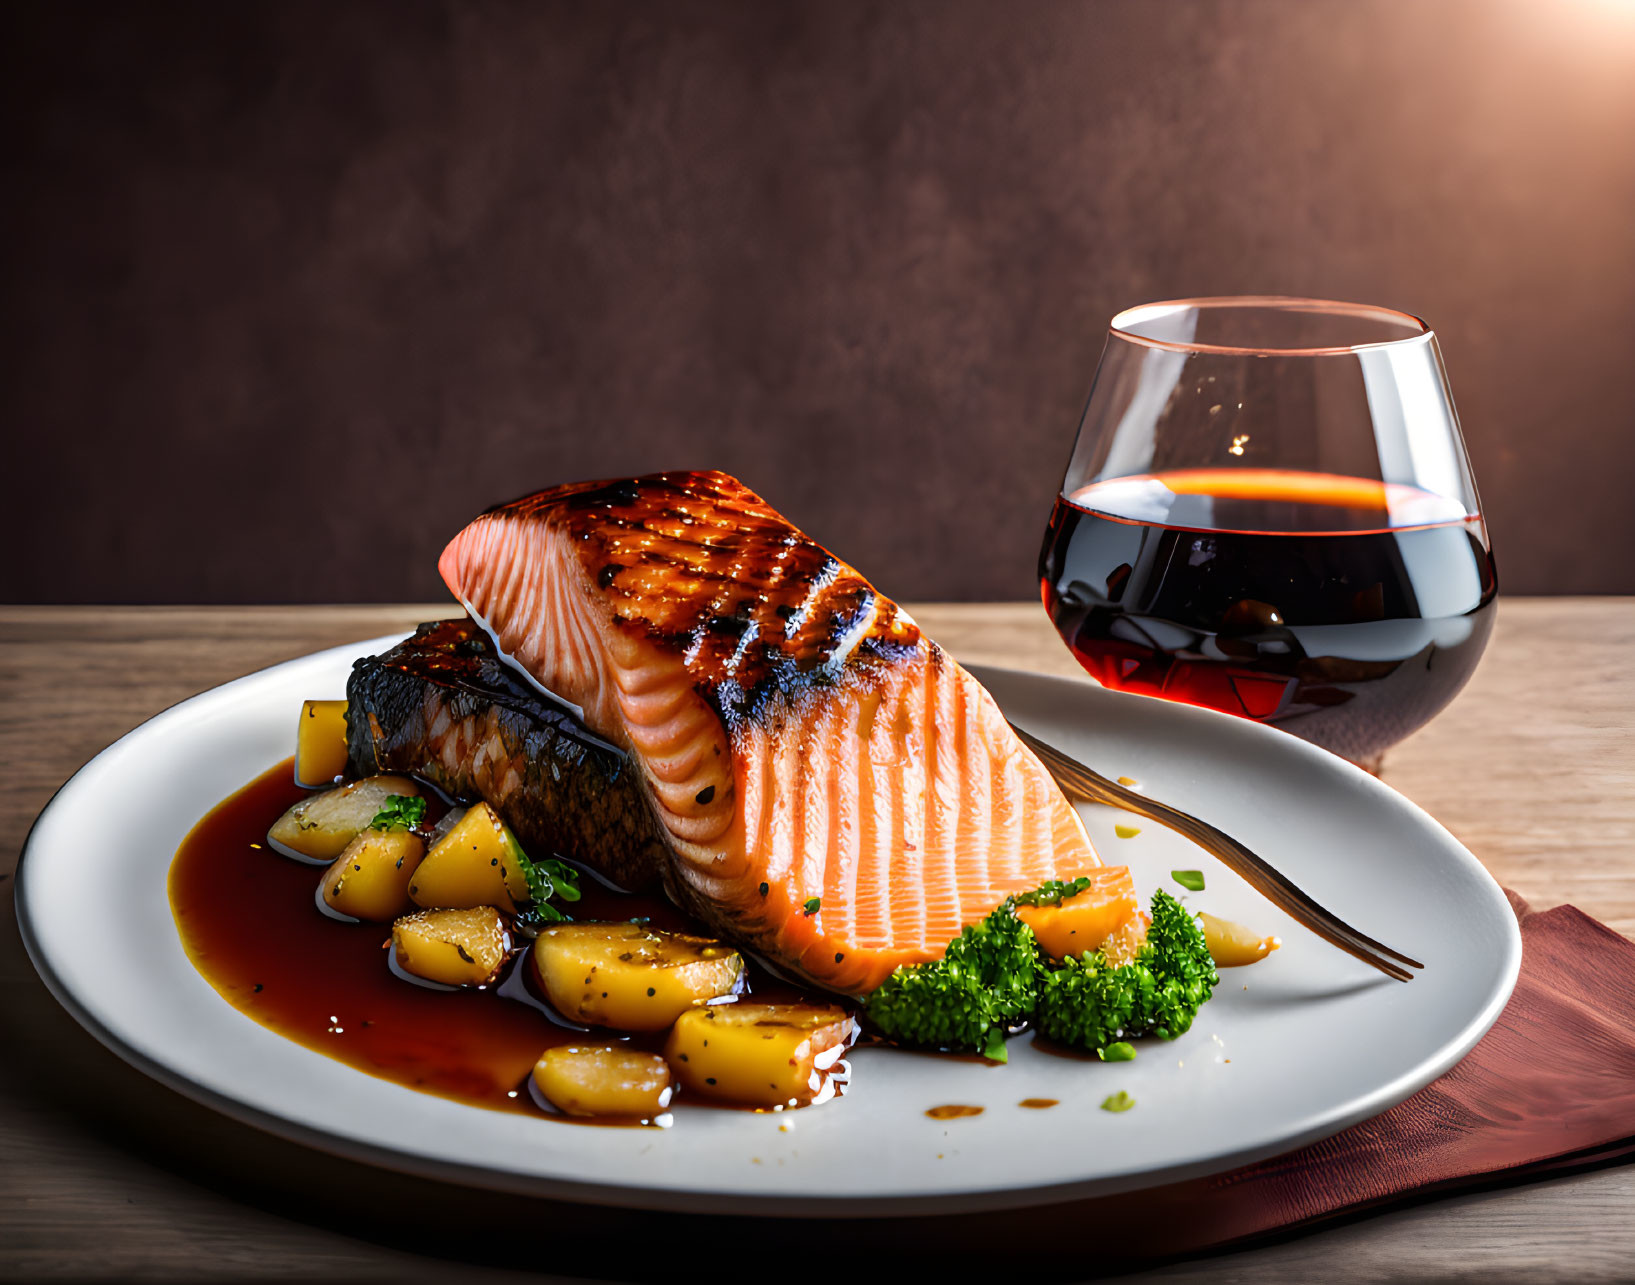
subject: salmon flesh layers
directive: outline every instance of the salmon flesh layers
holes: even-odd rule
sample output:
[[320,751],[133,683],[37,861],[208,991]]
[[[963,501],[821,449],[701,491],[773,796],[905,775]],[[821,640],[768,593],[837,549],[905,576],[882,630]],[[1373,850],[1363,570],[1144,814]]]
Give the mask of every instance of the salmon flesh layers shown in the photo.
[[418,775],[460,801],[487,800],[530,852],[559,854],[593,867],[619,886],[635,891],[660,881],[668,868],[668,848],[629,754],[592,734],[568,708],[546,697],[500,660],[486,634],[469,618],[422,625],[413,636],[383,654],[357,661],[347,684],[349,755],[357,775],[396,772]]
[[1019,743],[988,693],[857,572],[805,536],[742,483],[724,474],[687,472],[561,487],[488,510],[456,536],[439,560],[443,578],[511,662],[556,696],[580,708],[588,728],[632,753],[667,845],[670,895],[712,928],[820,985],[856,995],[875,988],[896,966],[938,958],[947,942],[1008,895],[1100,864],[1074,811],[1037,760]]

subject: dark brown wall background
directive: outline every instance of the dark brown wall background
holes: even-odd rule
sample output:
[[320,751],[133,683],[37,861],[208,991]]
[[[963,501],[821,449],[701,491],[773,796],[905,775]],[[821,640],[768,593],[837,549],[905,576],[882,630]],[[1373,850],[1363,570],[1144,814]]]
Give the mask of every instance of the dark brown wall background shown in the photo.
[[1376,301],[1425,315],[1441,335],[1509,592],[1635,591],[1635,7],[1622,0],[1153,0],[999,3],[662,5],[438,4],[11,6],[4,17],[3,397],[8,545],[0,592],[8,601],[377,600],[436,597],[435,553],[462,521],[489,503],[563,479],[708,465],[738,473],[894,595],[916,598],[1030,597],[1037,542],[1111,313],[1134,302],[1194,293],[1287,292]]

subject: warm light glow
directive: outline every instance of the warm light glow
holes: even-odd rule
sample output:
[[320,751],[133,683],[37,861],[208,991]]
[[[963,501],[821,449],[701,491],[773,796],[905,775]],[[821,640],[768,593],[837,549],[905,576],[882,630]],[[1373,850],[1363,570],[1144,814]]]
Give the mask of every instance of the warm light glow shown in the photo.
[[1379,512],[1389,515],[1390,527],[1404,527],[1476,517],[1454,499],[1412,486],[1359,477],[1304,471],[1234,467],[1178,470],[1105,479],[1078,489],[1066,497],[1073,503],[1120,520],[1165,522],[1171,520],[1172,506],[1181,496],[1203,496],[1215,499],[1281,502]]
[[[1390,496],[1387,484],[1381,481],[1339,475],[1286,470],[1233,468],[1166,471],[1159,479],[1168,490],[1177,495],[1202,494],[1216,497],[1298,502],[1352,508],[1387,508]],[[1412,488],[1399,488],[1413,495]],[[1235,444],[1248,438],[1234,438]]]

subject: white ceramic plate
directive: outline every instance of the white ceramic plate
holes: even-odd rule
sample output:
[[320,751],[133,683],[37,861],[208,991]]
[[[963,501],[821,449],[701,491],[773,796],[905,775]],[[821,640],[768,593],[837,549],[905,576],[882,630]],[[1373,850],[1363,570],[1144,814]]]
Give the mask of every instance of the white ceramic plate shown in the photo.
[[[1147,822],[1135,838],[1114,837],[1114,812],[1085,808],[1087,827],[1107,861],[1132,865],[1144,900],[1178,868],[1202,868],[1208,886],[1188,903],[1282,936],[1283,948],[1253,967],[1229,971],[1190,1032],[1172,1044],[1144,1040],[1136,1062],[1101,1065],[1047,1055],[1016,1038],[1007,1067],[870,1048],[855,1055],[853,1085],[842,1101],[785,1115],[682,1111],[669,1131],[585,1129],[467,1106],[375,1078],[289,1042],[228,1005],[192,967],[179,941],[167,901],[167,869],[186,832],[217,802],[290,753],[299,701],[341,695],[352,660],[396,642],[390,637],[317,653],[220,686],[156,716],[85,765],[42,813],[27,843],[16,892],[22,933],[41,976],[78,1021],[125,1059],[178,1091],[267,1130],[358,1159],[477,1185],[639,1207],[807,1215],[886,1215],[1014,1206],[1117,1191],[1217,1171],[1314,1141],[1397,1103],[1456,1063],[1494,1022],[1516,982],[1521,950],[1517,925],[1500,890],[1470,853],[1417,807],[1347,763],[1284,734],[1221,715],[1034,674],[988,669],[980,674],[1012,719],[1107,774],[1135,776],[1151,794],[1219,824],[1358,927],[1426,961],[1425,974],[1406,986],[1387,980],[1300,929],[1197,848]],[[981,1116],[937,1121],[926,1110],[945,1103],[983,1106]],[[1118,1089],[1138,1103],[1123,1115],[1098,1109]],[[1059,1098],[1052,1109],[1022,1109],[1025,1098]]]

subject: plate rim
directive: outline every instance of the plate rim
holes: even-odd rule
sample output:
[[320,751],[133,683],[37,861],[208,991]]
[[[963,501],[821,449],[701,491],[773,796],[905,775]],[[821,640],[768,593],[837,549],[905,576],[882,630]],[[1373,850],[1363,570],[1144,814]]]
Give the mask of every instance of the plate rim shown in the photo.
[[[125,744],[205,698],[226,699],[232,690],[293,666],[369,654],[402,640],[403,632],[397,631],[288,658],[179,699],[128,730],[86,761],[59,786],[31,823],[14,870],[12,898],[19,934],[31,964],[56,1002],[90,1035],[130,1066],[190,1100],[239,1122],[322,1153],[395,1171],[475,1188],[623,1208],[791,1218],[867,1217],[877,1219],[1038,1207],[1159,1186],[1227,1171],[1300,1148],[1388,1110],[1443,1075],[1466,1056],[1497,1021],[1510,1000],[1519,975],[1522,952],[1520,925],[1512,913],[1504,921],[1503,955],[1497,980],[1482,1008],[1430,1058],[1368,1092],[1316,1115],[1278,1138],[1159,1168],[1045,1184],[994,1188],[975,1186],[929,1193],[862,1197],[816,1191],[804,1194],[735,1192],[557,1177],[449,1160],[319,1128],[201,1083],[127,1042],[90,1010],[56,971],[31,919],[26,896],[28,860],[41,824],[83,776]],[[1095,690],[1112,699],[1150,702],[1170,717],[1232,727],[1233,732],[1273,738],[1285,751],[1318,756],[1328,769],[1353,773],[1424,827],[1441,834],[1463,863],[1505,897],[1503,889],[1469,849],[1411,799],[1341,758],[1279,730],[1211,710],[1103,688],[1091,680],[1014,667],[974,663],[966,666],[986,687],[988,678],[1047,686],[1065,684]]]

